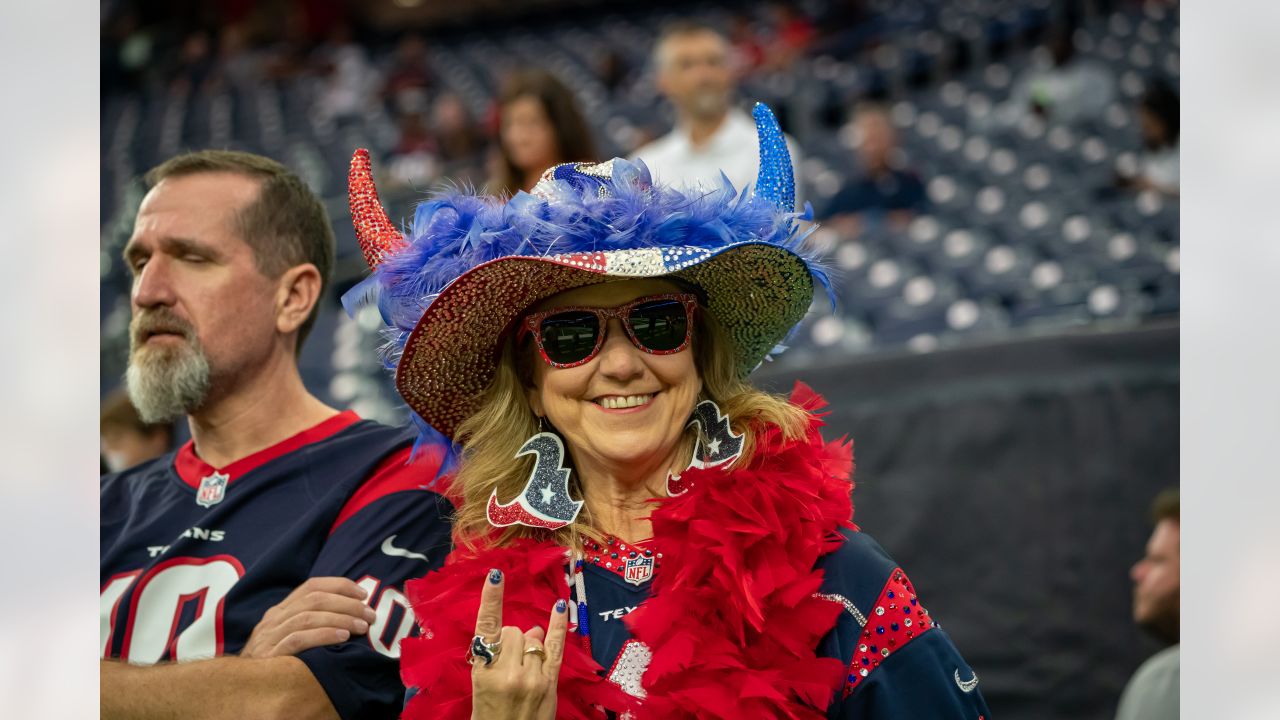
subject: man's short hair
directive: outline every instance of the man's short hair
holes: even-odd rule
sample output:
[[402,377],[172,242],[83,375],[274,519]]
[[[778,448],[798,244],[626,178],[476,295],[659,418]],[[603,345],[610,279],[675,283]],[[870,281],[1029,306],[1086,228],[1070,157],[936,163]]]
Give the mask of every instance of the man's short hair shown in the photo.
[[654,44],[653,49],[652,61],[655,69],[661,71],[665,66],[664,49],[672,39],[694,35],[707,34],[715,35],[728,44],[728,38],[720,29],[706,22],[688,19],[681,19],[664,26]]
[[107,436],[123,431],[133,432],[146,436],[164,434],[167,445],[171,445],[173,440],[173,426],[167,423],[150,424],[143,421],[126,393],[118,388],[102,399],[100,413],[100,435]]
[[1169,488],[1160,492],[1153,502],[1151,513],[1153,522],[1157,524],[1165,519],[1180,523],[1180,511],[1179,488]]
[[[291,267],[305,263],[314,264],[321,276],[321,298],[329,285],[335,262],[335,237],[323,205],[319,199],[299,177],[279,162],[256,154],[226,150],[201,150],[174,157],[150,170],[144,178],[149,189],[167,178],[206,173],[230,172],[258,179],[262,182],[257,199],[236,213],[236,230],[253,251],[257,267],[266,276],[275,278]],[[314,324],[321,304],[319,300],[299,329],[296,348],[300,349]]]

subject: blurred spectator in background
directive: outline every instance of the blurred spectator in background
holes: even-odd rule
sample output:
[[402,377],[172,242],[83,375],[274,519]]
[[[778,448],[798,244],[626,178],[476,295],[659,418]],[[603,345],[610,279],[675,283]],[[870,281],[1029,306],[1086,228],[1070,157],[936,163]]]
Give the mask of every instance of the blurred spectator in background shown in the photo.
[[1136,623],[1159,640],[1172,645],[1149,658],[1131,678],[1120,699],[1116,720],[1176,720],[1179,716],[1180,651],[1180,503],[1178,489],[1170,489],[1159,494],[1154,502],[1153,513],[1155,528],[1147,544],[1145,557],[1132,567],[1131,576],[1134,583],[1133,615]]
[[429,100],[423,88],[406,88],[397,93],[395,101],[399,134],[396,145],[391,154],[388,171],[392,185],[418,186],[431,182],[440,172],[436,141],[427,125],[426,114]]
[[1097,61],[1077,57],[1069,30],[1060,27],[1052,33],[1046,45],[1032,55],[1033,66],[1022,74],[1015,84],[1008,101],[993,114],[993,120],[1000,125],[1016,125],[1029,115],[1064,124],[1072,124],[1100,117],[1115,96],[1115,83],[1111,70],[1105,65]]
[[334,121],[357,116],[367,110],[373,91],[382,86],[377,81],[377,74],[369,60],[365,48],[353,40],[350,26],[340,22],[333,28],[326,43],[317,49],[315,56],[323,82],[317,102],[316,110],[322,121]]
[[769,11],[772,21],[772,40],[765,49],[764,65],[767,69],[777,71],[789,71],[799,57],[803,56],[813,42],[816,34],[813,23],[789,4],[775,3],[770,6]]
[[406,92],[419,93],[429,88],[432,79],[428,68],[425,40],[418,34],[408,34],[398,42],[392,63],[385,74],[386,78],[383,88],[384,98],[394,106],[399,100],[400,94]]
[[832,0],[815,8],[813,25],[821,33],[811,42],[810,49],[815,56],[825,54],[843,58],[850,57],[865,47],[868,40],[877,36],[880,31],[881,19],[870,9],[867,0]]
[[181,96],[203,91],[205,83],[215,68],[210,39],[205,31],[196,31],[186,36],[179,50],[173,77],[170,86],[171,91]]
[[[719,185],[722,170],[738,190],[755,181],[759,160],[755,123],[748,114],[733,106],[737,78],[730,62],[731,47],[727,38],[709,25],[683,20],[668,27],[657,40],[653,54],[658,89],[675,106],[676,126],[670,133],[638,149],[631,157],[641,159],[651,170],[656,181],[668,184],[690,186],[700,184]],[[800,167],[800,157],[795,142],[788,138],[793,168]],[[797,203],[803,201],[797,187]]]
[[597,72],[603,85],[608,89],[611,94],[615,94],[626,86],[631,77],[632,69],[624,56],[615,50],[609,49],[600,57]]
[[902,152],[897,144],[896,134],[888,112],[884,107],[876,104],[864,104],[857,108],[854,120],[857,148],[858,172],[830,200],[824,213],[826,224],[845,237],[856,237],[867,224],[886,220],[898,229],[905,228],[913,215],[926,209],[927,201],[924,186],[916,172],[902,166]]
[[308,67],[308,50],[310,46],[310,40],[306,13],[300,5],[287,5],[272,8],[281,16],[270,18],[269,22],[280,22],[279,31],[270,33],[275,40],[265,53],[264,68],[267,77],[279,80],[287,80],[304,73]]
[[231,24],[222,28],[219,37],[216,67],[216,80],[223,88],[236,89],[247,92],[252,91],[261,79],[261,60],[258,53],[249,44],[249,29],[243,24]]
[[560,163],[598,160],[591,132],[570,90],[556,76],[541,70],[528,70],[515,73],[506,81],[499,98],[499,156],[487,192],[497,195],[510,195],[520,190],[530,191],[546,169]]
[[426,112],[429,102],[425,92],[420,89],[405,90],[398,95],[397,108],[400,132],[393,154],[400,155],[428,152],[435,153],[436,144],[426,120]]
[[107,395],[102,401],[100,416],[100,438],[102,458],[109,472],[118,472],[164,454],[172,448],[174,437],[173,426],[168,423],[147,423],[142,420],[124,390],[118,389]]
[[1156,79],[1151,81],[1139,104],[1138,110],[1143,148],[1136,176],[1119,178],[1120,185],[1140,190],[1153,190],[1172,196],[1179,196],[1179,150],[1180,104],[1179,96],[1165,80]]
[[155,50],[155,40],[152,33],[141,25],[137,13],[133,8],[125,6],[114,20],[109,21],[104,28],[101,47],[102,84],[104,88],[112,88],[118,91],[139,91],[143,84],[143,74],[152,61]]
[[747,15],[735,15],[731,23],[730,38],[734,56],[734,62],[739,72],[744,75],[749,74],[761,65],[765,59],[765,53],[764,46],[751,20]]
[[472,161],[480,155],[486,146],[486,140],[478,124],[474,121],[460,97],[452,92],[439,95],[432,107],[432,128],[436,137],[438,152],[442,160],[447,163],[463,163]]

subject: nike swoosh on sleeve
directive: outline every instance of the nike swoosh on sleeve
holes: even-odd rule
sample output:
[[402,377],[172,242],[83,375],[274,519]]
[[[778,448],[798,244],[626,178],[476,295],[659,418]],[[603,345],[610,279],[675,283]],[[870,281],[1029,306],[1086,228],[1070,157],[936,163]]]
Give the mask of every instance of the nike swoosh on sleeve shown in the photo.
[[397,536],[393,535],[385,539],[381,546],[382,552],[387,555],[397,557],[402,557],[427,561],[428,559],[426,555],[401,548],[395,547],[393,542]]

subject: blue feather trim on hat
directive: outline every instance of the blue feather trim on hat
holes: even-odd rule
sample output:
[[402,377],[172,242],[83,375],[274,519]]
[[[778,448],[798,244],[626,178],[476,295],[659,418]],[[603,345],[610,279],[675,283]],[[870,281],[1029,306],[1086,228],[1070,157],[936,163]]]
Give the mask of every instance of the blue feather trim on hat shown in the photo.
[[388,327],[400,330],[388,338],[397,346],[384,360],[393,368],[403,343],[429,304],[448,284],[476,266],[505,256],[535,257],[588,252],[681,246],[717,250],[742,242],[764,242],[788,248],[809,261],[815,280],[832,296],[830,283],[816,255],[801,248],[808,232],[800,232],[797,220],[811,220],[812,210],[808,203],[803,214],[784,212],[768,200],[737,190],[723,174],[720,188],[707,191],[684,191],[652,184],[650,172],[643,162],[615,159],[598,167],[610,164],[613,176],[607,181],[581,173],[545,179],[535,189],[537,196],[520,191],[508,201],[454,190],[419,204],[407,239],[410,246],[387,259],[375,272],[342,297],[348,313],[374,298]]

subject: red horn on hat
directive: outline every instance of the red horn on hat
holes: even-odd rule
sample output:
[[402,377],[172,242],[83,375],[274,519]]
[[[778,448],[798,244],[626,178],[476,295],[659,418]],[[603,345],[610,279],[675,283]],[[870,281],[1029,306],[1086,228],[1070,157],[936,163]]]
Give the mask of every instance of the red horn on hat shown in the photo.
[[386,258],[407,246],[404,236],[392,224],[381,205],[372,176],[369,151],[363,147],[355,151],[351,161],[348,180],[349,188],[349,204],[354,228],[365,260],[371,269],[376,269]]

